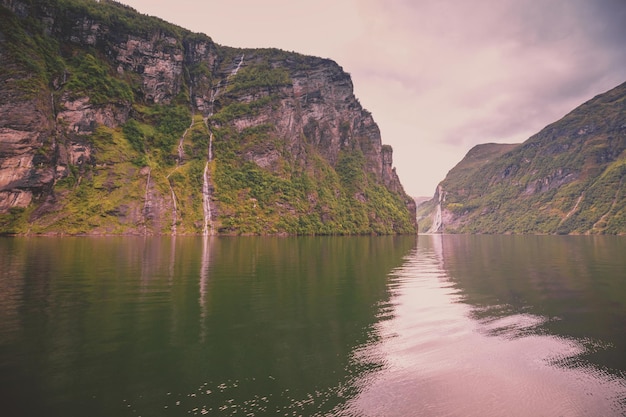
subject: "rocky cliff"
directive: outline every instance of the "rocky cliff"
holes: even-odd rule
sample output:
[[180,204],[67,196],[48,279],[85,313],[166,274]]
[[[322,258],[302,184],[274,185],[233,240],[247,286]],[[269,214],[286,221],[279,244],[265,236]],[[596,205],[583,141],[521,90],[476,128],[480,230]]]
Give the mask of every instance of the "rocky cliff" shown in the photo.
[[159,234],[163,233],[248,234],[325,234],[410,233],[415,231],[415,203],[405,193],[393,167],[391,147],[382,144],[380,132],[370,113],[363,109],[354,95],[350,76],[334,61],[271,49],[239,50],[218,45],[205,35],[192,33],[156,18],[144,16],[116,2],[87,0],[0,1],[0,233],[37,234]]
[[452,169],[440,184],[434,198],[420,207],[420,229],[426,232],[471,233],[626,234],[626,120],[626,83],[588,101],[520,145],[480,145],[470,151],[460,163]]

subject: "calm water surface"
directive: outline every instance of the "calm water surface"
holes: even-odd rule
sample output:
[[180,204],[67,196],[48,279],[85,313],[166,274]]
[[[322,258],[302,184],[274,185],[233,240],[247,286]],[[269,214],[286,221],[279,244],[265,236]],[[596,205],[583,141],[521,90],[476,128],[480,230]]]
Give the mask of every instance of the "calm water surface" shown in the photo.
[[424,236],[414,237],[306,238],[0,238],[0,416],[276,416],[626,416],[626,238],[604,237],[490,236]]

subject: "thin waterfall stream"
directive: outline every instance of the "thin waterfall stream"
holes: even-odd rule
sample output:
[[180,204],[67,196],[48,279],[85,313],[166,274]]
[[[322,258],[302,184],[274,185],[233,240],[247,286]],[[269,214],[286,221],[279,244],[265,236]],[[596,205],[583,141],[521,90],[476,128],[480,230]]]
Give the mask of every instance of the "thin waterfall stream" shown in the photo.
[[203,230],[203,235],[206,236],[213,233],[212,217],[211,204],[210,205],[211,196],[209,182],[210,181],[209,166],[210,161],[207,161],[205,165],[203,176],[202,196],[203,200],[204,221]]
[[146,185],[144,200],[144,208],[143,212],[144,218],[144,234],[147,234],[147,220],[149,211],[151,208],[151,203],[150,199],[149,188],[151,176],[151,170],[149,167],[148,171],[148,175]]
[[181,165],[184,157],[184,141],[189,131],[193,128],[194,124],[194,117],[195,111],[194,113],[193,94],[193,87],[191,86],[189,87],[191,114],[191,121],[189,126],[184,132],[179,140],[177,151],[178,153],[177,166]]
[[194,118],[195,113],[193,103],[193,88],[191,85],[190,87],[191,121],[189,127],[184,131],[179,140],[177,148],[177,153],[178,155],[175,169],[166,176],[171,195],[173,208],[172,215],[171,234],[176,236],[177,230],[178,214],[177,199],[170,177],[183,163],[184,153],[184,141],[188,133],[193,127],[195,123]]
[[437,204],[437,209],[434,220],[433,224],[430,230],[430,233],[440,233],[443,225],[442,210],[442,202],[445,200],[443,188],[440,185],[438,189],[439,197]]
[[[213,115],[214,107],[214,103],[220,92],[221,80],[212,93],[210,99],[210,110],[208,115],[203,119],[206,127],[209,131],[209,141],[207,161],[204,169],[203,176],[202,195],[204,219],[203,224],[203,235],[208,236],[213,234],[212,210],[211,203],[212,196],[210,183],[211,179],[210,174],[210,165],[213,160],[213,152],[212,148],[213,144],[213,133],[209,126],[208,120]],[[226,86],[230,79],[235,76],[243,65],[245,54],[242,55],[237,65],[226,78]]]
[[439,233],[442,226],[442,211],[441,202],[437,202],[437,210],[435,215],[435,219],[433,225],[431,229],[431,233]]
[[211,200],[210,173],[210,169],[209,165],[213,159],[212,145],[213,141],[213,133],[210,131],[208,123],[208,117],[203,119],[205,124],[210,133],[209,138],[208,155],[203,174],[203,184],[202,188],[203,210],[204,213],[203,236],[213,235],[213,230]]
[[171,230],[171,234],[175,236],[177,231],[177,207],[176,196],[172,186],[171,183],[168,178],[169,187],[171,192],[171,195],[173,203],[172,223]]

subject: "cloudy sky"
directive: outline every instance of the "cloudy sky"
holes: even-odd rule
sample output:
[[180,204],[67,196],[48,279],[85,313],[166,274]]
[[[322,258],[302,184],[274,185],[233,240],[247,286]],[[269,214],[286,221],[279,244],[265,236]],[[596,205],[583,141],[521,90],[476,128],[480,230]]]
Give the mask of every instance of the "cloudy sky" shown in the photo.
[[626,81],[626,0],[262,0],[121,0],[143,13],[156,16],[194,31],[205,33],[219,44],[237,47],[272,47],[333,59],[352,75],[356,95],[362,105],[372,113],[381,130],[383,142],[394,147],[394,165],[407,192],[414,196],[432,196],[436,186],[473,145],[490,142],[513,143],[522,141],[592,97]]

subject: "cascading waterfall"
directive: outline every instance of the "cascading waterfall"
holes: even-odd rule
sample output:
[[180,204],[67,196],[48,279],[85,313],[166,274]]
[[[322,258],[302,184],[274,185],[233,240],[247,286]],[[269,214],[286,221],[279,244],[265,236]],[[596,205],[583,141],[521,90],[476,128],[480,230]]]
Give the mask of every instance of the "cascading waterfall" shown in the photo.
[[[214,112],[214,103],[216,99],[220,94],[222,86],[222,81],[220,80],[217,84],[212,90],[210,98],[210,108],[209,112],[208,117],[212,116]],[[227,85],[232,77],[236,75],[241,68],[244,62],[245,54],[242,54],[239,61],[237,65],[226,78],[225,83]]]
[[573,208],[563,217],[559,223],[558,228],[577,211],[579,206],[581,202],[585,196],[585,192],[583,191],[581,195],[578,198]]
[[[210,133],[209,141],[207,162],[204,169],[203,176],[202,194],[204,218],[203,227],[203,235],[208,236],[213,234],[212,212],[211,203],[210,170],[210,164],[213,159],[213,153],[212,149],[213,141],[213,134],[208,123],[208,118],[213,115],[214,103],[220,92],[221,82],[218,82],[210,97],[210,108],[208,116],[204,120],[205,125]],[[245,54],[242,55],[236,67],[231,71],[226,80],[226,84],[234,76],[238,73],[244,62]]]
[[209,162],[208,160],[204,167],[203,180],[202,193],[204,216],[203,235],[206,236],[213,233],[211,205],[210,202],[211,199],[209,183]]
[[[215,88],[213,88],[211,93],[210,100],[210,108],[209,112],[208,117],[212,116],[214,112],[214,102],[220,91],[221,81],[219,81]],[[207,122],[206,118],[205,120],[205,124]]]
[[[177,201],[176,196],[170,182],[169,185],[170,190],[173,203],[172,223],[171,230],[172,235],[176,236],[177,228]],[[169,182],[169,177],[168,180]]]
[[168,185],[170,190],[172,201],[173,208],[172,217],[171,234],[176,236],[177,230],[178,215],[177,202],[177,198],[173,188],[172,183],[169,178],[174,171],[182,164],[184,156],[184,141],[189,131],[193,128],[194,124],[194,117],[193,92],[193,87],[189,86],[190,92],[191,116],[191,121],[189,126],[184,132],[179,140],[177,150],[178,156],[177,160],[176,167],[166,178],[168,179]]
[[147,234],[147,217],[149,212],[151,208],[151,203],[150,199],[149,188],[151,176],[151,170],[149,167],[148,172],[148,176],[146,186],[144,201],[144,208],[143,212],[144,218],[144,234]]
[[181,165],[184,155],[184,150],[183,145],[185,137],[190,129],[193,127],[193,116],[192,121],[190,127],[186,129],[181,138],[178,145],[178,157],[176,167],[166,178],[167,178],[173,204],[172,221],[171,231],[172,235],[176,235],[177,229],[177,201],[175,193],[171,182],[169,178],[174,171]]
[[229,77],[229,78],[236,75],[239,70],[240,69],[242,65],[244,60],[245,54],[242,54],[242,55],[239,62],[237,66],[231,73]]
[[433,224],[430,231],[432,233],[439,233],[442,225],[442,211],[441,204],[439,201],[437,205],[437,210],[435,216]]
[[213,230],[211,200],[210,173],[210,168],[209,164],[212,162],[213,158],[212,143],[213,145],[213,133],[210,131],[208,123],[208,117],[203,120],[210,133],[209,137],[208,154],[207,162],[206,162],[203,174],[203,184],[202,188],[203,208],[204,217],[203,232],[203,236],[213,235]]
[[190,124],[188,128],[184,132],[179,141],[177,149],[178,153],[177,166],[181,165],[184,155],[184,142],[185,138],[189,131],[193,128],[194,124],[194,115],[193,92],[193,87],[191,86],[189,87],[190,93],[190,97],[191,111],[192,115]]
[[186,136],[189,131],[193,126],[193,117],[190,125],[184,132],[179,141],[177,149],[178,153],[177,164],[178,166],[181,165],[184,155],[184,141]]
[[210,132],[209,142],[208,155],[208,160],[210,163],[213,159],[212,145],[213,141],[213,134],[214,133]]
[[170,179],[171,174],[175,172],[177,168],[175,168],[170,174],[166,176],[167,181],[168,179],[168,184],[172,200],[173,208],[172,216],[171,233],[172,235],[176,235],[177,231],[177,200],[176,195],[172,186],[172,183]]
[[172,217],[171,234],[176,236],[177,230],[177,200],[176,195],[174,191],[170,177],[178,168],[181,165],[184,154],[182,146],[185,136],[190,128],[193,126],[193,117],[191,127],[185,131],[180,140],[178,147],[178,158],[176,168],[171,172],[167,176],[168,184],[171,195],[173,208]]
[[444,200],[444,191],[440,185],[438,188],[438,197],[439,195],[437,206],[437,210],[434,217],[433,224],[430,230],[430,233],[440,233],[443,225],[442,212],[442,203]]

